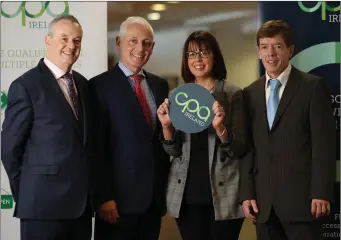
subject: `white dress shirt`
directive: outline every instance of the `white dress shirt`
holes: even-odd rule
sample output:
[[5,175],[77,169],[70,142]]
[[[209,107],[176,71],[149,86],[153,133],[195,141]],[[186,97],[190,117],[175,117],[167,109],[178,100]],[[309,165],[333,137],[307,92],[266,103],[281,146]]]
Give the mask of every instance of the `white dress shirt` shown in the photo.
[[[279,88],[279,98],[280,100],[282,96],[286,85],[292,68],[291,64],[289,63],[288,67],[276,78],[275,79],[279,80],[281,84],[281,85]],[[266,104],[267,104],[270,94],[270,87],[269,80],[270,80],[274,79],[270,77],[266,71],[266,80],[265,84],[266,98]]]
[[[77,116],[71,99],[69,95],[69,90],[67,84],[66,79],[63,77],[66,73],[57,66],[51,62],[51,61],[46,58],[44,58],[44,62],[49,69],[50,69],[53,74],[65,97],[67,101],[71,107],[77,119]],[[76,92],[78,98],[78,93],[73,79],[73,82]],[[72,75],[72,70],[70,72]]]

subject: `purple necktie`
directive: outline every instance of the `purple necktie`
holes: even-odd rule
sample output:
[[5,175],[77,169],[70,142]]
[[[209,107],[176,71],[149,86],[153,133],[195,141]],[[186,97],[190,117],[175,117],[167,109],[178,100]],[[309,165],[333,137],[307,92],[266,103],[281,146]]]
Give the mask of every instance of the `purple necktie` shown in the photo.
[[75,86],[73,82],[73,77],[71,73],[66,73],[64,76],[64,77],[66,81],[69,93],[70,98],[73,105],[74,110],[75,110],[76,117],[78,120],[79,114],[79,106],[78,101],[77,94]]

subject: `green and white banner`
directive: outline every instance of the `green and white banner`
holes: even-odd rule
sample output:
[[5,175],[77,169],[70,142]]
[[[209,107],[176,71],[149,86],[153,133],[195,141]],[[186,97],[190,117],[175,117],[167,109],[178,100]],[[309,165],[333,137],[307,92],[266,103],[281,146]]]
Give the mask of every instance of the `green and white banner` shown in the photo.
[[[64,13],[74,15],[79,21],[83,28],[82,52],[73,69],[77,70],[87,78],[90,78],[107,70],[107,2],[66,2],[1,2],[1,49],[0,53],[1,61],[1,126],[4,118],[4,110],[7,104],[7,91],[12,81],[30,69],[36,66],[41,58],[45,57],[45,47],[44,38],[47,33],[49,22],[56,16]],[[4,170],[1,164],[1,216],[0,214],[1,229],[0,240],[20,240],[20,235],[19,220],[13,217],[14,204],[11,194],[7,175]],[[6,139],[1,139],[1,141],[6,141]]]

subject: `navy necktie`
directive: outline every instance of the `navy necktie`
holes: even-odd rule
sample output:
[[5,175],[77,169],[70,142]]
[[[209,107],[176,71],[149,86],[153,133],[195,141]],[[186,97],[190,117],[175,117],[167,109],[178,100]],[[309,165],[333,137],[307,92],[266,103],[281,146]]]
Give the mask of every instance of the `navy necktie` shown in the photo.
[[270,95],[268,100],[267,109],[267,113],[269,128],[271,129],[276,113],[279,103],[279,91],[278,91],[281,84],[278,79],[271,79],[273,80],[269,80],[270,86]]
[[74,82],[73,81],[73,77],[71,73],[66,73],[64,76],[64,77],[66,81],[69,93],[70,98],[74,109],[75,110],[75,114],[77,119],[79,118],[79,107],[78,98]]

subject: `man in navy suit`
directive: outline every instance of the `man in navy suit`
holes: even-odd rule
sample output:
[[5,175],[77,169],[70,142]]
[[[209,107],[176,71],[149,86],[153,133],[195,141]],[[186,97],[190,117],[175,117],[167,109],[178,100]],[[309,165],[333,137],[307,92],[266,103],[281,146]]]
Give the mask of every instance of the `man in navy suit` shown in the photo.
[[116,40],[116,46],[120,54],[120,62],[111,70],[103,73],[90,80],[90,88],[93,98],[95,113],[97,120],[95,141],[97,158],[94,165],[95,177],[95,191],[94,202],[96,211],[95,240],[111,239],[120,240],[135,240],[139,239],[158,240],[162,216],[165,212],[165,194],[169,165],[169,157],[164,151],[159,140],[160,124],[156,116],[156,109],[168,95],[168,86],[167,81],[144,70],[143,66],[147,63],[154,47],[154,38],[153,29],[147,21],[140,17],[130,17],[121,24],[119,35]]
[[8,106],[6,110],[2,131],[1,152],[2,161],[8,176],[13,197],[16,203],[14,216],[21,219],[21,240],[84,240],[91,239],[91,225],[92,213],[89,201],[88,172],[89,140],[89,112],[87,80],[77,72],[71,69],[78,58],[81,50],[82,32],[81,26],[75,17],[71,15],[62,15],[57,17],[50,23],[48,33],[45,39],[47,50],[46,57],[40,60],[39,64],[12,82],[8,94]]

